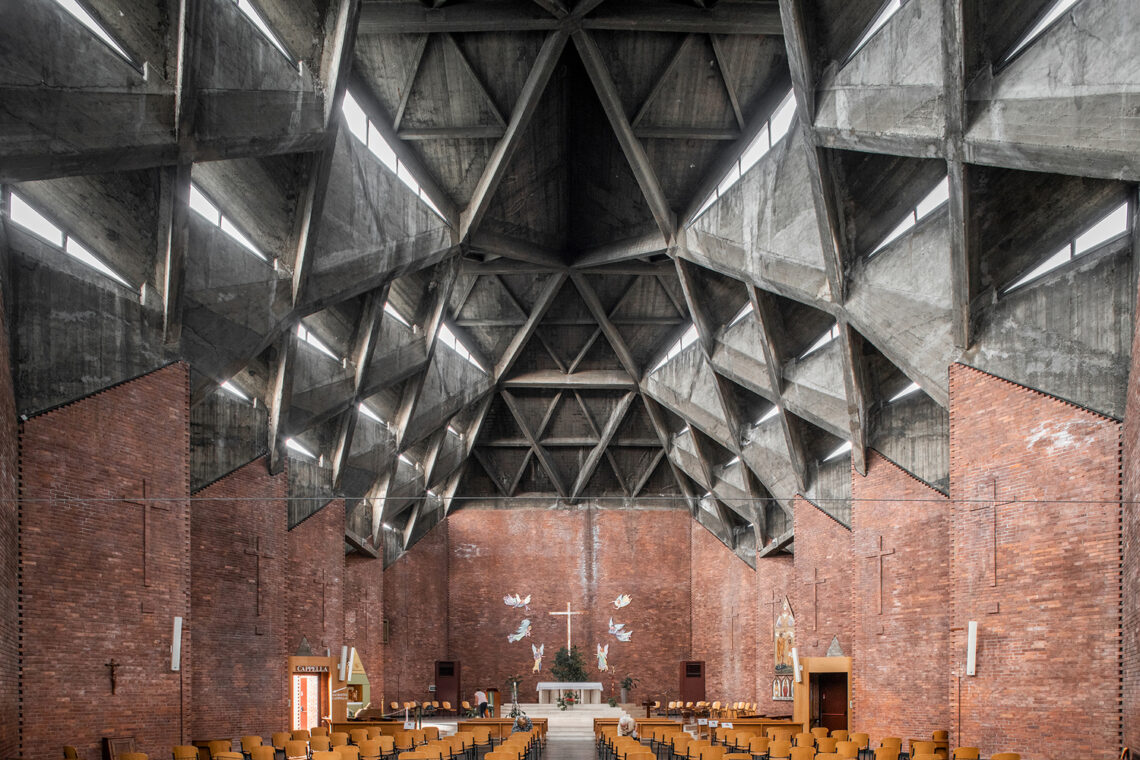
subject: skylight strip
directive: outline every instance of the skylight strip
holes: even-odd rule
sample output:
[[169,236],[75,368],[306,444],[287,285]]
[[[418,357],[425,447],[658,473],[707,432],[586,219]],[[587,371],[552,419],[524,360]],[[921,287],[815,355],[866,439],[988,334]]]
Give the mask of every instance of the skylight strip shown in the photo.
[[885,6],[881,9],[866,31],[856,44],[852,51],[846,58],[845,63],[850,61],[874,36],[902,6],[902,0],[889,0]]
[[397,321],[407,327],[411,328],[411,323],[392,305],[390,301],[386,301],[384,305],[384,312],[395,319]]
[[1011,292],[1064,265],[1070,261],[1097,248],[1114,239],[1128,233],[1130,224],[1129,217],[1129,203],[1125,202],[1111,211],[1084,230],[1062,248],[1034,267],[1003,290],[1003,295]]
[[690,224],[701,216],[721,197],[781,139],[786,135],[795,116],[796,102],[793,91],[789,90],[769,119],[754,139],[746,148],[690,220]]
[[1043,33],[1066,12],[1076,4],[1079,0],[1057,0],[1029,31],[1020,38],[1009,51],[1000,60],[1001,64],[1007,63]]
[[89,11],[85,6],[76,0],[54,0],[57,4],[72,16],[127,62],[137,68],[135,61]]
[[14,192],[9,192],[9,217],[12,222],[34,234],[53,246],[61,249],[73,258],[109,278],[128,288],[134,288],[131,284],[97,255],[49,219],[37,209]]
[[469,363],[486,373],[487,371],[474,357],[470,352],[454,334],[446,324],[441,321],[437,336],[439,340]]
[[940,182],[917,203],[892,231],[869,252],[868,257],[873,256],[915,227],[918,222],[929,216],[949,201],[949,182],[947,176]]
[[662,359],[653,368],[650,372],[655,372],[665,365],[698,339],[698,334],[695,325],[690,325],[689,327],[675,343],[670,348]]
[[853,447],[851,441],[846,441],[830,453],[823,459],[824,462],[828,462],[838,458],[851,451]]
[[291,66],[299,69],[299,63],[286,48],[270,27],[259,11],[250,0],[237,0],[237,7],[258,30],[289,62]]
[[773,405],[766,413],[757,420],[757,425],[762,424],[776,417],[779,413],[779,409],[777,406]]
[[271,259],[264,253],[226,216],[222,213],[217,205],[205,195],[197,185],[191,183],[188,203],[189,207],[208,221],[214,226],[219,228],[230,237],[251,253],[264,262],[269,263]]
[[399,160],[392,146],[388,143],[372,121],[368,119],[363,109],[347,90],[342,103],[342,110],[349,132],[360,141],[391,171],[434,213],[441,219],[446,221],[444,214],[425,192],[422,186],[403,162]]
[[379,424],[385,425],[387,424],[379,415],[363,402],[358,402],[358,411],[370,419]]
[[836,323],[803,353],[798,358],[802,360],[811,354],[821,349],[828,344],[838,338],[839,334],[838,324]]
[[287,438],[284,443],[288,449],[315,460],[319,457],[315,454],[293,438]]
[[220,384],[220,388],[232,395],[244,401],[251,401],[251,398],[239,388],[230,381],[225,381]]
[[753,304],[748,301],[734,317],[731,321],[728,326],[731,327],[741,322],[753,312]]
[[922,390],[920,385],[912,381],[909,385],[897,393],[888,400],[888,403],[892,403]]
[[296,335],[308,344],[339,363],[342,363],[342,358],[337,355],[334,351],[318,338],[301,323],[297,324]]

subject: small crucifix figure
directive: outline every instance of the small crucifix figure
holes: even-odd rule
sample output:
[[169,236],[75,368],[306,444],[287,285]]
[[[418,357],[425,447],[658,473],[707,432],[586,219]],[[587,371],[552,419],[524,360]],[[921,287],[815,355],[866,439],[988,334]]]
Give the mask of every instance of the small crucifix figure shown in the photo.
[[116,692],[117,684],[116,671],[122,665],[113,658],[109,662],[104,665],[109,669],[111,690],[113,696]]
[[151,510],[170,511],[170,507],[159,501],[153,501],[148,498],[146,480],[144,479],[141,486],[142,494],[139,500],[124,498],[124,503],[142,507],[142,563],[143,585],[147,587],[151,586],[148,573],[149,519]]
[[567,650],[571,650],[571,624],[573,615],[580,615],[584,613],[580,611],[571,611],[571,605],[568,601],[567,607],[565,612],[550,612],[549,614],[553,616],[566,616],[567,630]]
[[813,568],[813,580],[809,582],[812,586],[813,590],[813,630],[818,630],[818,611],[819,607],[818,596],[818,586],[827,582],[823,579],[819,579],[818,574],[818,568]]

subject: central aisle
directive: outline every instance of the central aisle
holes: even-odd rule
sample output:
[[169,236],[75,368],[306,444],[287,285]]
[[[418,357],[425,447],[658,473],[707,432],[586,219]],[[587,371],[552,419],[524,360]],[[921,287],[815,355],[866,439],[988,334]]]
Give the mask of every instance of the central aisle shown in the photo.
[[[521,709],[531,718],[547,718],[548,724],[547,745],[543,760],[589,760],[594,757],[594,745],[593,722],[594,718],[603,717],[618,718],[624,713],[621,708],[604,705],[578,705],[565,711],[558,710],[557,705],[530,703],[520,704]],[[504,710],[509,710],[509,706],[504,706]]]

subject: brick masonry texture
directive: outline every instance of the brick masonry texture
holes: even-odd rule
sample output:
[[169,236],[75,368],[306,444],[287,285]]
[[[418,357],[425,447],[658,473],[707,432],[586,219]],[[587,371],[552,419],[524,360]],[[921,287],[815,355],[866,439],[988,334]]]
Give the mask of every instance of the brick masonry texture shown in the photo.
[[345,558],[344,587],[344,634],[347,645],[356,647],[358,655],[369,679],[370,690],[376,705],[380,707],[380,699],[384,692],[384,646],[382,642],[384,607],[383,560],[356,555],[350,555]]
[[847,571],[852,562],[852,531],[805,499],[797,499],[795,506],[795,534],[808,540],[797,540],[794,559],[795,583],[792,603],[797,617],[796,642],[801,656],[824,657],[833,640],[837,638],[844,654],[853,652],[852,591],[851,573]]
[[9,346],[4,305],[0,298],[0,758],[16,757],[18,750],[18,707],[17,550],[17,528],[18,446],[15,403],[9,354]]
[[[1134,330],[1125,417],[1123,428],[1123,614],[1123,687],[1124,745],[1140,752],[1140,330]],[[1135,313],[1140,315],[1140,307]]]
[[[884,736],[928,737],[933,730],[950,728],[945,672],[949,656],[949,557],[948,536],[949,506],[945,497],[876,453],[870,451],[865,478],[853,473],[853,499],[851,548],[853,622],[852,725],[877,740]],[[881,578],[878,558],[881,537],[883,550],[894,552],[883,558]],[[882,613],[879,606],[881,581]],[[797,555],[802,543],[797,540]]]
[[284,623],[286,655],[295,655],[303,639],[307,640],[314,655],[337,654],[344,640],[343,630],[344,524],[345,514],[343,500],[334,500],[325,507],[294,527],[288,534],[288,560],[284,593],[286,610]]
[[[1120,423],[1061,401],[958,364],[950,369],[951,493],[954,503],[951,515],[951,673],[964,672],[967,622],[978,620],[977,675],[951,685],[952,713],[962,715],[953,740],[981,748],[984,755],[1005,750],[1022,752],[1023,758],[1110,757],[1119,751],[1121,717],[1120,700]],[[996,486],[998,507],[992,506]]]
[[[373,702],[381,694],[386,702],[432,699],[427,687],[434,682],[434,664],[436,660],[449,659],[454,655],[447,651],[448,631],[448,544],[450,520],[439,523],[404,555],[386,569],[383,574],[384,614],[389,621],[390,633],[389,643],[384,649],[383,692],[373,687]],[[461,685],[468,694],[472,692],[461,671]]]
[[[83,758],[99,758],[103,736],[135,736],[139,750],[163,758],[179,740],[188,715],[190,678],[169,668],[173,617],[190,617],[190,596],[189,425],[189,368],[178,363],[24,422],[20,438],[21,504],[20,557],[23,653],[21,756],[27,760],[56,758],[63,743],[74,744]],[[110,499],[142,496],[145,480],[147,497],[171,497],[148,511],[144,558],[144,506]],[[116,694],[112,694],[107,662],[118,661]],[[183,643],[183,666],[192,666],[192,649],[186,636]]]
[[[196,493],[191,516],[191,611],[189,628],[197,658],[192,672],[191,737],[234,737],[251,733],[267,736],[287,725],[288,700],[285,645],[286,531],[286,476],[269,476],[265,459],[258,459]],[[258,608],[258,557],[250,552],[260,552],[260,615]],[[257,495],[265,500],[248,501]]]

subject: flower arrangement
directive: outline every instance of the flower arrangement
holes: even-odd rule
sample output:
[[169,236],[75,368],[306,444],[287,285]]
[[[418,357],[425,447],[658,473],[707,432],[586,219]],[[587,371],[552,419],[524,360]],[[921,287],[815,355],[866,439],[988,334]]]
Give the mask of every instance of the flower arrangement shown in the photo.
[[557,703],[560,710],[565,710],[573,706],[576,702],[576,698],[574,692],[570,691],[566,691],[558,698]]

